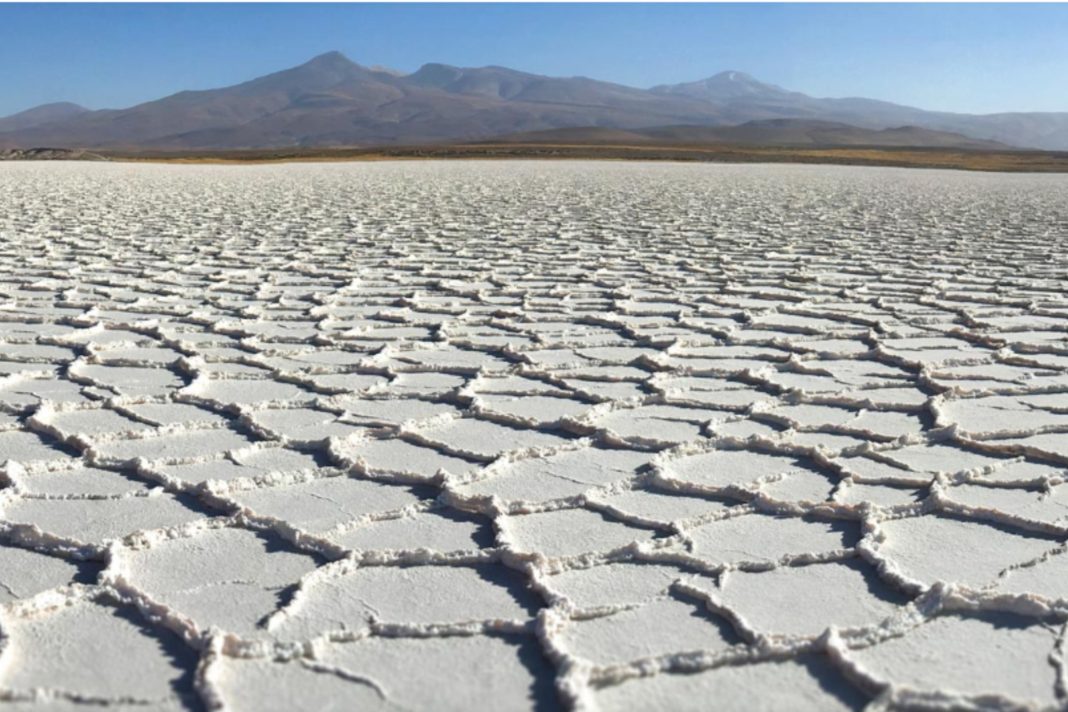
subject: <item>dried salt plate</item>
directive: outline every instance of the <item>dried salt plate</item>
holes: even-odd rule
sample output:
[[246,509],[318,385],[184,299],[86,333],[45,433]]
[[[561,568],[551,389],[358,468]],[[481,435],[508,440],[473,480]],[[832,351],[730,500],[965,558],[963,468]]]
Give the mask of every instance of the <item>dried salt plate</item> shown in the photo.
[[672,597],[666,597],[601,617],[573,620],[563,632],[561,643],[569,653],[601,666],[618,664],[680,652],[705,651],[716,653],[743,642],[725,621],[718,619],[698,603],[682,601]]
[[696,439],[701,435],[703,423],[726,416],[725,412],[697,409],[686,409],[678,407],[650,405],[632,409],[614,411],[593,420],[593,425],[606,430],[621,438],[641,444],[676,444]]
[[287,640],[308,640],[329,633],[335,636],[358,634],[373,623],[402,624],[429,629],[434,626],[515,621],[520,625],[531,618],[538,607],[538,599],[527,587],[522,576],[498,564],[484,565],[363,566],[351,571],[320,575],[305,581],[291,603],[269,623],[271,634]]
[[598,513],[583,509],[562,509],[532,514],[513,515],[500,520],[500,540],[519,552],[550,557],[565,557],[591,553],[604,553],[633,544],[650,540],[654,537],[654,531],[634,527],[611,520]]
[[459,415],[460,411],[451,405],[415,399],[371,399],[342,396],[333,399],[332,404],[345,409],[345,420],[362,425],[372,426],[379,425],[399,425],[404,422],[429,420],[445,415]]
[[[890,638],[874,646],[848,652],[846,657],[879,680],[890,684],[895,691],[944,696],[960,701],[970,698],[979,706],[994,704],[996,700],[1022,707],[1052,707],[1058,703],[1058,672],[1052,655],[1059,638],[1057,630],[1040,622],[1006,613],[982,612],[959,615],[942,615],[897,637]],[[977,650],[985,651],[983,655],[975,655]]]
[[[928,586],[940,581],[959,584],[980,589],[995,582],[1001,572],[1009,567],[1035,559],[1056,546],[1056,541],[1027,532],[1001,527],[992,522],[983,522],[944,516],[924,515],[884,521],[878,525],[881,541],[875,546],[879,557],[891,563],[907,580]],[[946,557],[946,542],[953,542],[953,557]]]
[[136,532],[180,525],[202,519],[206,516],[189,497],[167,494],[157,490],[143,496],[121,496],[117,498],[98,499],[74,498],[46,499],[30,498],[17,500],[0,505],[0,520],[32,533],[32,537],[55,537],[78,546],[84,545],[97,546],[112,540],[124,538]]
[[331,412],[308,408],[276,408],[247,412],[246,416],[250,422],[269,433],[274,437],[300,443],[313,443],[323,441],[330,437],[343,438],[361,432],[364,428],[343,422],[340,416]]
[[72,365],[69,370],[72,375],[120,394],[132,396],[164,396],[186,385],[178,376],[170,371],[151,367],[118,366],[85,364],[79,362]]
[[94,449],[100,458],[118,463],[127,462],[140,458],[162,461],[166,465],[167,461],[184,460],[202,460],[252,446],[255,441],[236,431],[226,428],[209,429],[211,430],[152,434],[145,437],[124,440],[106,441],[96,444]]
[[667,594],[672,584],[693,575],[673,566],[633,561],[623,561],[585,568],[566,569],[543,578],[540,583],[555,596],[562,596],[573,606],[580,609],[631,606],[653,600]]
[[315,398],[313,394],[293,384],[264,379],[249,380],[245,379],[203,379],[194,384],[184,392],[198,398],[224,405],[234,404],[251,405],[278,402],[296,403],[301,402],[309,402]]
[[849,521],[823,521],[807,517],[787,516],[770,516],[756,513],[736,515],[710,522],[687,532],[695,556],[715,564],[771,564],[787,558],[818,558],[847,550],[859,540],[859,527]]
[[630,479],[652,459],[650,454],[635,451],[595,448],[583,448],[575,450],[566,450],[544,456],[499,463],[484,472],[485,478],[455,486],[455,491],[464,496],[494,496],[507,501],[533,501],[559,499],[575,496],[593,488]]
[[[125,701],[161,709],[180,709],[185,707],[181,700],[195,700],[191,677],[196,665],[196,654],[173,633],[156,630],[131,607],[117,607],[105,599],[97,601],[77,597],[69,601],[43,601],[40,609],[30,608],[19,614],[0,614],[8,640],[3,652],[7,660],[18,660],[18,665],[5,665],[4,686],[7,690],[24,691],[45,690],[73,701],[93,700],[104,704]],[[114,660],[137,660],[137,673],[132,675],[128,667],[114,664]]]
[[[278,708],[326,711],[336,707],[339,699],[362,709],[409,708],[473,709],[491,698],[496,709],[521,711],[554,698],[551,668],[542,660],[533,636],[461,636],[441,638],[412,637],[408,638],[377,637],[323,648],[314,661],[275,662],[269,659],[224,658],[214,671],[221,694],[237,712]],[[466,680],[470,684],[456,685],[456,680]]]
[[767,712],[778,710],[794,710],[810,712],[823,712],[829,710],[854,710],[863,708],[868,700],[842,677],[827,660],[814,656],[805,656],[797,660],[759,662],[741,665],[726,665],[709,670],[691,673],[659,673],[597,690],[595,697],[600,708],[606,710],[656,709],[665,708],[692,711],[707,710],[710,699],[724,709],[737,708]]
[[1008,570],[1001,577],[997,585],[998,590],[1016,594],[1032,595],[1055,601],[1068,601],[1068,556],[1064,555],[1064,548],[1060,547],[1035,560]]
[[401,439],[369,439],[353,438],[335,445],[336,451],[341,457],[357,464],[358,469],[371,476],[396,476],[408,479],[428,481],[435,480],[440,470],[454,475],[461,476],[479,469],[479,465],[464,459],[445,454],[432,447],[416,445]]
[[397,517],[376,519],[348,528],[344,531],[330,534],[329,538],[340,546],[361,551],[423,551],[430,550],[442,553],[471,551],[494,546],[494,537],[488,521],[481,521],[477,517],[461,515],[450,511],[426,511]]
[[69,469],[46,470],[29,473],[23,473],[13,478],[22,494],[33,496],[58,497],[74,496],[103,498],[137,493],[144,494],[153,486],[119,471],[79,465]]
[[151,426],[141,423],[114,411],[102,408],[63,411],[36,417],[39,421],[58,432],[61,437],[81,436],[91,439],[97,436],[107,436],[118,439],[151,430]]
[[454,419],[441,425],[435,425],[419,428],[416,432],[421,439],[440,448],[449,454],[469,456],[475,458],[492,459],[506,452],[524,450],[530,448],[550,448],[562,446],[567,440],[556,435],[535,430],[514,428],[472,418]]
[[0,605],[29,598],[44,591],[69,584],[80,578],[79,567],[73,563],[57,557],[47,555],[28,549],[0,545],[0,601]]
[[716,492],[732,487],[746,487],[786,475],[800,468],[800,463],[796,458],[778,454],[740,450],[711,450],[707,452],[674,456],[664,461],[662,467],[664,480],[696,485],[698,489]]
[[500,396],[489,394],[481,394],[478,401],[483,411],[514,418],[532,426],[551,425],[566,417],[572,418],[579,417],[591,408],[589,404],[563,397],[540,396],[536,395],[512,396]]
[[320,460],[313,456],[285,448],[265,446],[230,451],[206,460],[174,465],[155,463],[152,469],[163,476],[188,484],[195,485],[210,482],[231,482],[235,480],[272,481],[277,478],[302,474],[312,474],[321,472]]
[[302,577],[317,566],[317,558],[287,548],[274,538],[235,528],[212,528],[154,542],[142,548],[117,551],[106,573],[141,591],[170,614],[180,616],[199,630],[213,626],[250,638],[266,636],[265,621],[287,598],[289,589],[294,588]]
[[945,490],[945,498],[977,512],[987,512],[994,516],[1010,517],[1068,528],[1068,491],[1060,485],[1049,490],[1029,490],[1021,488],[992,487],[963,483]]
[[719,600],[725,604],[752,628],[762,634],[792,636],[816,637],[832,626],[842,629],[860,629],[877,626],[895,614],[910,599],[876,578],[873,569],[855,558],[838,562],[778,567],[768,571],[732,571],[723,576],[715,592]]
[[669,492],[634,489],[606,496],[600,496],[593,500],[595,505],[602,505],[618,517],[631,519],[642,522],[666,524],[682,520],[720,513],[732,506],[727,502],[694,496],[687,496]]
[[160,426],[168,426],[183,425],[188,427],[193,426],[217,426],[226,423],[225,418],[211,411],[190,404],[167,402],[165,403],[155,403],[133,404],[124,407],[130,412],[141,418],[152,422]]
[[17,431],[0,432],[0,464],[7,463],[14,461],[23,466],[38,466],[49,467],[61,462],[71,462],[75,460],[63,449],[50,444],[46,439],[33,432]]
[[337,526],[377,512],[399,510],[421,501],[408,487],[399,487],[343,476],[323,477],[290,484],[282,484],[272,487],[262,487],[233,494],[228,497],[252,515],[276,518],[306,531],[324,532]]

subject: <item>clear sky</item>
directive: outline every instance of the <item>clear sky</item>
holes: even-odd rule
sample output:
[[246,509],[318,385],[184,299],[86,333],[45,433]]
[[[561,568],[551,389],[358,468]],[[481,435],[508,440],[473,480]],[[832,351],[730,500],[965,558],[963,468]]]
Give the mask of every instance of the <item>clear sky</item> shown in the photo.
[[583,75],[640,87],[694,80],[728,69],[745,71],[762,80],[817,96],[867,96],[931,109],[973,112],[1019,111],[1068,111],[1068,4],[410,4],[0,4],[0,116],[51,101],[73,101],[92,108],[124,107],[182,90],[224,86],[298,64],[325,51],[340,50],[356,62],[412,71],[428,61],[475,67],[492,64],[557,76]]

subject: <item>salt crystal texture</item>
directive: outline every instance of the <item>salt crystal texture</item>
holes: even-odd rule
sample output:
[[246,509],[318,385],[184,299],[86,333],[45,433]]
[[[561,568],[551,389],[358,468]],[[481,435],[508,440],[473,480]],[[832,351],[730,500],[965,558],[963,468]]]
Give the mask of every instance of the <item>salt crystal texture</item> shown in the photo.
[[16,709],[311,710],[348,709],[1063,709],[1068,702],[1064,657],[1068,595],[1068,179],[1062,176],[977,174],[875,168],[468,161],[230,167],[8,162],[0,174],[0,706]]

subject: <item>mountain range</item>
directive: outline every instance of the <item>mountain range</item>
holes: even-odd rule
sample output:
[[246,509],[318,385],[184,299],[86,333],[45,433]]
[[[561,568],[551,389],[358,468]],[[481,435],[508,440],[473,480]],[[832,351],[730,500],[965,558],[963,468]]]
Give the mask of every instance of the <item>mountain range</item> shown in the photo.
[[978,115],[930,111],[865,98],[817,98],[768,84],[739,71],[725,71],[701,81],[642,89],[582,77],[560,78],[537,75],[501,67],[463,68],[430,63],[410,74],[359,65],[337,52],[328,52],[298,66],[225,88],[182,92],[124,109],[89,110],[70,103],[49,104],[0,119],[0,148],[56,147],[60,148],[177,151],[253,148],[318,147],[472,141],[519,134],[540,141],[555,130],[580,128],[603,139],[613,131],[653,140],[672,135],[690,140],[845,145],[862,145],[988,147],[1001,144],[1034,149],[1068,150],[1068,113],[1009,113]]

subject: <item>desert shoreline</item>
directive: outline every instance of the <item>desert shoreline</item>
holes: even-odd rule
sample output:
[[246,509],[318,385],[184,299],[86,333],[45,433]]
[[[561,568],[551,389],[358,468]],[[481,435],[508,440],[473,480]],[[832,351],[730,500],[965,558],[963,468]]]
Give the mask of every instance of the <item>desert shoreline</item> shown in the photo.
[[[362,162],[431,160],[562,160],[633,161],[665,163],[772,164],[831,165],[936,169],[997,173],[1068,173],[1068,153],[1036,151],[982,151],[921,148],[859,147],[844,148],[741,146],[627,146],[605,145],[479,143],[413,146],[351,148],[263,149],[181,152],[105,151],[70,151],[71,159],[135,163],[248,165],[290,163]],[[7,160],[40,160],[31,158]]]

